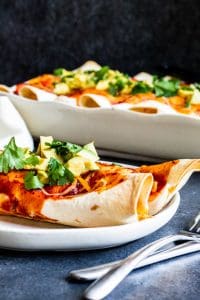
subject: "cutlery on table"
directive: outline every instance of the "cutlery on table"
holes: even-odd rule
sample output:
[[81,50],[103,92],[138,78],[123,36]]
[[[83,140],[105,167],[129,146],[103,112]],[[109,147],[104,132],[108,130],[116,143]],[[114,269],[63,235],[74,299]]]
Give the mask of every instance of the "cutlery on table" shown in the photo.
[[[134,269],[138,269],[155,263],[164,261],[170,259],[168,258],[173,258],[200,251],[200,243],[189,241],[191,242],[185,242],[181,244],[165,250],[156,251],[154,254],[146,258],[138,264]],[[74,270],[69,273],[69,277],[74,280],[85,281],[92,281],[97,279],[104,275],[110,270],[115,267],[119,266],[122,261],[122,260],[112,262],[103,264],[91,267],[78,270]]]
[[[197,233],[200,232],[200,212],[191,223],[188,231],[182,231],[178,234],[165,237],[161,239],[157,240],[150,244],[135,252],[131,255],[121,261],[116,262],[82,270],[78,270],[70,272],[70,276],[73,278],[84,279],[95,279],[95,275],[97,277],[102,276],[94,282],[85,292],[84,295],[86,299],[102,299],[110,293],[132,270],[137,268],[143,266],[174,257],[185,254],[200,250],[200,244],[196,242],[200,242],[200,235]],[[162,251],[156,253],[154,252],[170,243],[176,241],[190,241],[175,247]],[[148,255],[154,254],[154,255],[150,256]]]
[[[135,269],[137,269],[146,266],[169,259],[169,258],[173,258],[188,254],[195,252],[200,251],[200,244],[195,242],[189,241],[191,242],[183,242],[179,245],[175,245],[167,249],[157,251],[142,261],[137,265]],[[111,268],[116,267],[123,261],[121,260],[103,264],[87,268],[71,271],[69,274],[70,279],[87,281],[95,280],[100,277],[107,273]],[[197,216],[188,224],[188,228],[186,230],[190,232],[199,233],[200,231],[200,211]]]

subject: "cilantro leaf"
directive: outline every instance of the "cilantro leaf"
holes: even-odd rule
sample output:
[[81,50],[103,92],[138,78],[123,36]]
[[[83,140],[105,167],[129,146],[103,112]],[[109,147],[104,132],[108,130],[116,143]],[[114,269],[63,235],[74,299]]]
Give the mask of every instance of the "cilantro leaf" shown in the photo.
[[27,190],[36,189],[41,189],[43,187],[43,183],[39,180],[39,178],[35,173],[34,171],[31,171],[27,173],[24,179],[24,183],[25,187]]
[[26,165],[30,165],[35,166],[38,164],[39,164],[39,159],[35,154],[31,154],[29,157],[24,160],[24,164]]
[[114,82],[110,82],[109,85],[108,92],[113,96],[117,96],[121,90],[125,87],[125,83],[120,79],[118,79]]
[[73,157],[75,154],[82,150],[82,147],[78,145],[67,142],[63,142],[58,140],[53,140],[53,142],[51,143],[46,143],[49,147],[55,149],[56,153],[61,156],[66,161]]
[[14,136],[13,136],[7,145],[6,145],[4,150],[0,155],[0,172],[2,172],[7,173],[9,170],[16,169],[18,170],[23,168],[24,166],[24,162],[25,154],[24,149],[21,148],[16,145]]
[[27,158],[27,150],[17,146],[14,137],[12,137],[8,144],[5,146],[4,150],[0,155],[0,172],[8,173],[11,170],[15,169],[19,170],[24,168],[25,165],[29,165],[34,166],[36,165],[40,162],[38,158],[35,154],[31,153]]
[[140,81],[135,84],[135,85],[132,89],[131,93],[134,95],[134,94],[145,93],[152,91],[152,88],[147,84],[144,82]]
[[63,71],[66,70],[62,68],[58,68],[54,70],[53,73],[55,76],[62,76],[63,75]]
[[173,78],[168,79],[166,78],[160,78],[156,76],[155,75],[153,81],[154,87],[154,91],[156,95],[156,96],[160,97],[161,96],[169,97],[177,95],[178,90],[180,87],[180,80]]
[[185,102],[185,107],[188,108],[191,106],[191,99],[187,99]]
[[108,92],[113,96],[117,96],[118,92],[116,85],[112,83],[109,83],[109,85]]
[[74,175],[66,168],[59,162],[54,158],[51,158],[48,164],[48,168],[47,169],[49,181],[49,185],[63,185],[67,183],[72,183],[74,180]]
[[109,68],[108,66],[104,66],[102,67],[97,71],[94,73],[93,81],[97,84],[100,80],[106,79],[107,76],[106,75],[108,74]]

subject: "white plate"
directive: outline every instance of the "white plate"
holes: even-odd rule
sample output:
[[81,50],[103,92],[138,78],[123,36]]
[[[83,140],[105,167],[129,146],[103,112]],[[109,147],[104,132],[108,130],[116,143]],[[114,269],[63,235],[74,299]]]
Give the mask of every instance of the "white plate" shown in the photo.
[[65,140],[80,144],[85,144],[94,139],[96,147],[106,150],[112,150],[126,154],[131,154],[169,159],[182,158],[191,158],[200,157],[200,139],[198,139],[200,128],[200,117],[190,116],[182,114],[170,114],[166,113],[150,114],[139,113],[134,111],[106,108],[91,108],[73,107],[63,103],[44,101],[46,102],[40,102],[29,100],[13,94],[7,94],[24,119],[32,135],[38,137],[41,135],[51,135],[58,139]]
[[153,217],[136,223],[118,226],[91,228],[71,228],[47,223],[32,221],[14,217],[0,216],[0,247],[3,248],[18,250],[28,250],[32,251],[41,250],[61,250],[66,251],[79,250],[98,249],[112,247],[133,241],[145,236],[157,230],[167,223],[175,214],[180,202],[180,195],[177,193],[166,207],[159,213]]

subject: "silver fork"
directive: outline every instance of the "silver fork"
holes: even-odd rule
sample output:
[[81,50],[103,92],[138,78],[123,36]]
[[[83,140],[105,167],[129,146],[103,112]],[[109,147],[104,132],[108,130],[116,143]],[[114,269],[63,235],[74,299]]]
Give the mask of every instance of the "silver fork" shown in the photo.
[[[179,245],[176,245],[167,249],[162,249],[157,251],[153,254],[141,261],[135,268],[136,269],[150,265],[159,262],[172,258],[178,257],[184,255],[199,251],[200,251],[200,244],[192,241],[187,242],[183,242]],[[69,273],[69,277],[74,280],[79,280],[88,281],[95,280],[106,274],[110,270],[118,266],[122,263],[122,260],[118,260],[113,262],[99,265],[87,268],[76,270],[74,270]],[[187,231],[195,233],[200,233],[200,211],[198,214],[188,225]]]
[[195,228],[196,233],[187,231],[182,231],[178,234],[165,237],[161,239],[157,240],[150,244],[135,252],[120,262],[115,266],[109,269],[107,273],[98,279],[85,291],[84,296],[86,299],[97,300],[103,299],[106,296],[135,268],[138,267],[139,263],[157,250],[163,247],[172,242],[179,241],[187,241],[200,242],[200,236],[197,232],[199,232],[200,228],[200,217],[199,213],[195,220],[193,226],[193,231]]

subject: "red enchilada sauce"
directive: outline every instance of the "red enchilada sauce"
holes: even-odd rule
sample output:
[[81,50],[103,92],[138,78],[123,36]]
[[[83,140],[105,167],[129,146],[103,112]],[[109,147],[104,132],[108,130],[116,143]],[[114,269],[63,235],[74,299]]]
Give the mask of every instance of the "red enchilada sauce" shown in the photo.
[[152,201],[159,193],[166,184],[169,173],[172,167],[178,163],[178,159],[173,161],[151,166],[142,166],[138,168],[132,169],[121,168],[120,166],[115,165],[99,164],[101,170],[95,171],[90,171],[77,178],[74,183],[60,186],[47,186],[43,189],[31,190],[26,190],[24,186],[24,178],[27,171],[10,171],[8,174],[0,173],[0,213],[4,212],[23,216],[34,216],[40,218],[41,216],[41,212],[45,199],[51,198],[53,200],[68,199],[70,202],[74,195],[81,195],[81,194],[94,191],[99,192],[113,187],[126,179],[128,174],[133,172],[146,173],[152,173],[154,180],[154,184],[149,201]]
[[[27,171],[10,171],[8,174],[0,173],[0,212],[12,213],[13,214],[27,215],[31,216],[32,215],[40,217],[43,204],[46,199],[50,198],[53,200],[68,199],[70,202],[74,195],[81,195],[81,194],[94,191],[99,192],[110,188],[126,179],[126,176],[120,173],[121,167],[117,166],[112,166],[112,169],[109,165],[103,164],[99,164],[101,170],[95,171],[90,171],[77,178],[74,183],[70,184],[66,184],[61,186],[47,186],[43,189],[27,190],[24,186],[24,178]],[[128,172],[131,173],[130,169]]]

